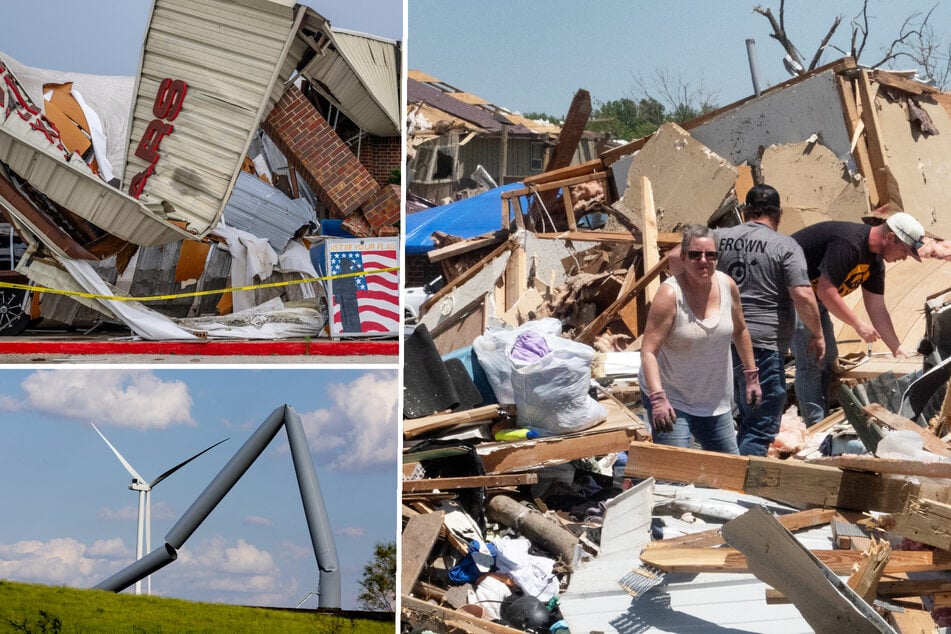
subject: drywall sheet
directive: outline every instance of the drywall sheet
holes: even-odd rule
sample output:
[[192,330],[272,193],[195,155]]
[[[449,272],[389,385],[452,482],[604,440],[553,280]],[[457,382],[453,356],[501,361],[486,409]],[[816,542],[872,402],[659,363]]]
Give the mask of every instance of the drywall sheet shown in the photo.
[[764,182],[776,188],[780,194],[783,213],[780,229],[783,233],[790,234],[807,225],[827,220],[845,220],[857,222],[870,212],[866,185],[861,175],[850,173],[845,163],[841,162],[830,149],[816,140],[791,144],[770,146],[764,151],[760,165],[760,174]]
[[618,206],[636,226],[642,224],[642,177],[648,177],[652,187],[659,231],[674,231],[679,225],[705,222],[719,207],[734,185],[738,174],[736,167],[697,141],[681,127],[671,122],[662,126],[635,156],[627,175],[627,188]]
[[690,130],[691,136],[737,166],[745,161],[752,165],[758,164],[760,147],[798,142],[817,134],[821,142],[843,161],[847,161],[851,171],[856,171],[850,154],[850,141],[834,72],[829,70],[777,92],[751,100]]
[[905,100],[893,101],[879,94],[875,101],[880,132],[886,154],[887,164],[899,189],[904,210],[916,217],[927,231],[942,238],[951,238],[951,190],[947,185],[951,176],[951,117],[941,105],[921,99],[918,103],[930,116],[940,134],[923,136],[916,123],[909,121],[908,108]]

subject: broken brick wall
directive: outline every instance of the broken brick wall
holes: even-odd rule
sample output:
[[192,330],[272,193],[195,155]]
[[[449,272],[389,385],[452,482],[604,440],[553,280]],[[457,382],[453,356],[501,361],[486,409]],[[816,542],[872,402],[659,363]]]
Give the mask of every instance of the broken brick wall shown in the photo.
[[433,263],[429,261],[428,257],[424,255],[420,256],[406,256],[404,264],[405,272],[405,287],[420,287],[443,274],[442,268],[439,263]]
[[344,218],[356,212],[362,204],[379,190],[380,185],[297,87],[292,86],[288,89],[262,124],[264,129],[313,190],[328,207],[334,216]]
[[393,170],[401,168],[402,162],[401,141],[400,137],[382,137],[368,136],[363,139],[360,150],[360,158],[361,162],[381,185],[386,185]]

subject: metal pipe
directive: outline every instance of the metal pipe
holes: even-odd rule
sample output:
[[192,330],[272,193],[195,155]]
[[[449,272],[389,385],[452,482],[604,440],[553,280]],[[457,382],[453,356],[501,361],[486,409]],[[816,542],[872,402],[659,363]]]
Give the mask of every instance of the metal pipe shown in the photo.
[[331,527],[317,478],[311,454],[299,415],[292,407],[286,406],[284,421],[307,523],[320,574],[318,591],[320,608],[340,609],[341,605],[340,574],[336,547]]
[[746,42],[749,64],[754,93],[758,97],[761,93],[761,82],[757,59],[756,58],[755,39],[749,38]]
[[276,409],[245,443],[192,504],[164,538],[170,545],[177,549],[181,548],[188,538],[208,516],[262,452],[278,432],[284,422],[286,405]]
[[177,559],[177,551],[167,543],[95,586],[94,589],[106,590],[114,592],[119,592],[140,581]]

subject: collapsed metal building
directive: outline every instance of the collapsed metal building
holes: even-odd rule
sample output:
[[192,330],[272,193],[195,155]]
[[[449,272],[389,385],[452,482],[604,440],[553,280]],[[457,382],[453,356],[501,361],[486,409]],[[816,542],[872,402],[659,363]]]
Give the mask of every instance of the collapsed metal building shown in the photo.
[[[198,7],[180,0],[155,0],[135,78],[102,77],[29,68],[0,52],[0,72],[6,85],[0,93],[0,210],[7,221],[8,271],[0,279],[59,292],[39,295],[7,286],[2,291],[2,334],[15,334],[37,317],[66,322],[121,321],[144,339],[216,336],[203,325],[164,324],[170,318],[229,315],[276,300],[297,312],[291,333],[331,334],[334,310],[340,309],[331,283],[312,283],[190,297],[183,293],[315,278],[329,261],[311,257],[310,246],[332,240],[321,227],[329,221],[350,252],[391,250],[395,267],[401,191],[392,181],[400,166],[400,43],[336,28],[311,8],[285,1],[216,2]],[[105,298],[124,295],[164,297],[149,307]],[[384,272],[381,285],[395,288],[396,273]],[[397,328],[395,320],[367,332]]]

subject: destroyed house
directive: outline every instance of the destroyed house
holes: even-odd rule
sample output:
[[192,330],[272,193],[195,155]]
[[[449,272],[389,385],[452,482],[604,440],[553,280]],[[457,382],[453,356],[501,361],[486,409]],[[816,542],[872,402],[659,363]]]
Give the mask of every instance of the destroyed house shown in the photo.
[[[454,87],[419,70],[410,70],[407,80],[407,106],[408,190],[434,202],[458,198],[460,191],[479,187],[488,188],[520,181],[543,172],[548,165],[552,150],[561,128],[546,121],[531,120],[477,96]],[[599,135],[587,133],[576,149],[574,162],[584,162],[596,156]]]
[[[400,43],[366,34],[334,29],[327,20],[307,6],[264,0],[204,9],[176,0],[160,0],[154,4],[136,78],[103,78],[29,68],[0,54],[9,90],[4,106],[7,116],[0,126],[0,209],[27,247],[15,270],[34,284],[72,295],[4,296],[4,303],[20,302],[20,313],[71,323],[86,307],[101,321],[122,321],[139,334],[149,337],[115,301],[103,298],[125,293],[151,296],[317,277],[307,251],[319,238],[321,220],[337,219],[360,252],[366,239],[398,235],[400,155]],[[228,314],[238,307],[252,308],[267,300],[310,301],[318,315],[334,305],[332,287],[311,282],[267,292],[245,291],[151,303],[145,312],[175,318]],[[291,242],[303,248],[302,255],[289,256]],[[249,252],[258,264],[248,267]]]
[[[432,231],[430,248],[423,236],[406,237],[446,274],[446,285],[421,304],[418,328],[404,348],[403,619],[412,625],[430,621],[463,631],[536,631],[563,626],[571,632],[740,631],[747,632],[943,632],[951,622],[945,593],[951,582],[948,497],[949,424],[947,307],[951,305],[946,179],[951,147],[947,95],[900,73],[866,69],[845,58],[681,125],[666,124],[651,136],[602,153],[592,161],[525,179],[524,186],[493,192],[501,212],[497,230],[454,240]],[[839,357],[835,389],[838,403],[827,418],[766,457],[734,456],[653,444],[641,415],[637,344],[653,291],[667,273],[666,250],[678,244],[684,224],[730,225],[740,221],[738,205],[754,182],[768,182],[781,193],[783,234],[823,220],[872,221],[899,209],[915,216],[927,230],[921,258],[888,263],[884,297],[902,347],[920,355],[894,359],[880,341],[869,350],[851,327],[835,322]],[[568,381],[556,381],[557,354],[533,364],[515,356],[517,335],[542,332],[551,351],[586,343],[588,396],[606,410],[601,421],[570,427],[562,415],[569,404]],[[583,184],[599,184],[606,226],[594,231],[578,222],[592,207],[574,205]],[[524,539],[521,561],[487,547]],[[546,416],[538,417],[537,395],[555,383]],[[861,292],[843,298],[864,319]],[[539,197],[555,191],[558,197],[539,214]],[[555,593],[558,606],[528,600]],[[526,580],[523,565],[539,575]]]

